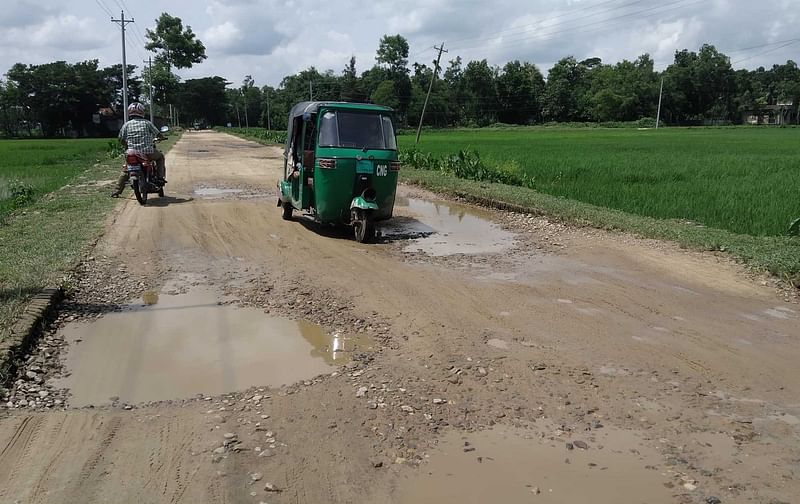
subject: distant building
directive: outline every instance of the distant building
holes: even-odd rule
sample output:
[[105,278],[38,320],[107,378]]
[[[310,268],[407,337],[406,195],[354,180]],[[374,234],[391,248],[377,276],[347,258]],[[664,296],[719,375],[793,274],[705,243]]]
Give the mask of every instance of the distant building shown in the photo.
[[757,110],[745,111],[743,115],[743,123],[750,124],[777,125],[775,126],[794,124],[798,124],[798,115],[796,110],[792,101],[780,102],[773,105],[766,105],[761,107]]

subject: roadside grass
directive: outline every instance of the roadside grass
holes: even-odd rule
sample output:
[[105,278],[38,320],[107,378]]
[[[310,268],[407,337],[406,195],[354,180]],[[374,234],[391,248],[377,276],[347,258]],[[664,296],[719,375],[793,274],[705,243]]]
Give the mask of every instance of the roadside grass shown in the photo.
[[485,202],[489,201],[508,204],[534,213],[546,215],[574,225],[629,232],[642,237],[672,241],[686,248],[705,251],[722,251],[757,270],[765,270],[800,287],[800,237],[778,236],[760,237],[732,232],[674,219],[660,219],[642,216],[542,193],[528,188],[496,183],[492,183],[461,179],[453,175],[436,171],[411,169],[404,167],[401,171],[401,180],[406,183],[418,185],[436,192]]
[[248,140],[252,140],[265,145],[281,145],[286,143],[286,131],[282,130],[269,130],[265,128],[259,128],[255,127],[249,128],[226,128],[220,127],[214,129],[221,132],[231,134]]
[[0,141],[0,201],[0,220],[14,210],[33,203],[43,195],[61,187],[77,174],[84,170],[87,163],[92,162],[99,153],[109,149],[110,139],[50,140],[28,139],[30,140],[4,140]]
[[[19,208],[8,211],[0,225],[0,319],[0,340],[7,338],[13,323],[20,314],[31,297],[47,286],[61,285],[88,245],[99,236],[106,217],[118,201],[109,197],[114,182],[119,174],[122,159],[120,150],[113,150],[113,158],[109,153],[108,145],[109,139],[93,142],[81,140],[35,140],[36,147],[57,156],[58,149],[73,150],[72,142],[79,143],[82,150],[87,144],[96,147],[89,153],[83,152],[60,170],[45,170],[43,176],[38,178],[30,173],[36,170],[36,156],[28,156],[29,166],[27,173],[21,163],[14,167],[33,187],[54,189]],[[158,145],[160,149],[166,151],[177,141],[180,135],[171,135],[170,139]],[[0,141],[0,151],[8,148],[3,144],[21,142],[16,140]],[[3,164],[2,174],[7,170]]]
[[[453,155],[462,150],[476,152],[485,164],[516,173],[530,183],[525,184],[543,193],[652,218],[689,220],[736,234],[759,236],[786,235],[793,220],[800,217],[800,157],[797,146],[800,139],[800,129],[740,127],[730,128],[665,128],[657,130],[615,129],[536,128],[466,129],[424,132],[418,150],[440,158]],[[398,139],[401,148],[409,149],[414,147],[414,135],[401,135]]]

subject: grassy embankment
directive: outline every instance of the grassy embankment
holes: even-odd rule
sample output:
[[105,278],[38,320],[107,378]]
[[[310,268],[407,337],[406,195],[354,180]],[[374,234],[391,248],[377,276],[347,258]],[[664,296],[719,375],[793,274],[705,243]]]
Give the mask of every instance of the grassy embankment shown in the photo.
[[[118,176],[122,156],[115,140],[105,139],[60,140],[0,140],[0,229],[0,334],[0,340],[7,337],[11,325],[21,312],[26,302],[43,287],[60,283],[88,244],[97,236],[108,213],[118,201],[109,197],[112,186],[108,184]],[[170,140],[160,144],[160,150],[168,149],[180,135],[172,134]]]
[[[571,222],[627,231],[646,237],[670,240],[694,249],[725,251],[749,265],[777,275],[800,280],[800,238],[786,236],[790,223],[800,215],[800,156],[797,152],[800,129],[733,128],[637,130],[524,128],[426,132],[419,145],[422,161],[433,159],[439,170],[410,169],[407,161],[402,172],[404,180],[444,192],[459,193],[506,202],[559,217]],[[440,160],[446,160],[462,148],[478,153],[489,175],[480,180],[457,178]],[[400,148],[411,149],[415,143],[413,135],[399,137]],[[512,179],[523,187],[485,181]]]

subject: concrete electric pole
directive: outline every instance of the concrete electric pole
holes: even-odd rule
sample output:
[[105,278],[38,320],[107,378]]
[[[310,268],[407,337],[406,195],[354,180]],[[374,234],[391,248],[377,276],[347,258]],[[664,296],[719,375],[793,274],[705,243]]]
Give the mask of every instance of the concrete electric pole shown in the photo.
[[148,64],[148,83],[147,81],[148,88],[149,110],[150,122],[154,124],[154,111],[153,90],[154,86],[152,84],[152,57],[149,57],[148,60],[142,63]]
[[444,49],[444,42],[438,47],[433,47],[439,51],[435,64],[435,67],[433,71],[426,96],[421,114],[416,137],[415,145],[417,145],[420,139],[421,129],[427,105],[431,92],[434,80],[435,80],[438,73],[440,62],[441,57],[443,52],[449,52]]
[[111,19],[112,22],[119,24],[121,29],[122,49],[122,71],[123,93],[123,108],[124,122],[128,122],[128,99],[127,76],[126,45],[125,33],[127,24],[135,22],[133,18],[126,20],[124,16],[124,11],[121,11],[121,15],[120,19]]
[[659,129],[660,116],[662,101],[663,87],[664,79],[662,76],[660,87],[659,100],[658,102],[657,117],[655,129]]

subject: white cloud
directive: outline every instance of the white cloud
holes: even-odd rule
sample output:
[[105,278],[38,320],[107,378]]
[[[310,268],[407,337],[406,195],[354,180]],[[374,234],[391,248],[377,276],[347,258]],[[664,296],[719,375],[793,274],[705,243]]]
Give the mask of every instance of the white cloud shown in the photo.
[[[372,66],[381,35],[400,33],[409,39],[412,61],[427,62],[435,57],[431,47],[442,42],[452,50],[443,58],[486,59],[499,66],[512,59],[532,61],[545,70],[560,58],[571,54],[580,59],[597,56],[610,63],[649,52],[660,67],[670,63],[676,50],[696,50],[704,41],[715,45],[743,67],[767,66],[795,56],[800,43],[766,54],[765,49],[745,51],[736,50],[793,38],[800,19],[797,0],[771,0],[765,3],[746,0],[682,0],[678,3],[647,0],[633,6],[626,0],[403,0],[226,0],[172,0],[167,4],[153,0],[127,1],[137,22],[129,27],[128,62],[139,65],[148,56],[139,37],[164,10],[183,19],[207,46],[207,61],[181,73],[183,79],[217,74],[237,83],[248,73],[260,84],[277,84],[287,74],[312,66],[322,71],[330,68],[339,73],[353,54],[360,72]],[[38,63],[59,60],[75,61],[98,58],[104,66],[119,63],[119,27],[109,22],[108,14],[93,1],[67,3],[60,0],[13,0],[0,11],[0,73],[17,62]],[[116,3],[102,0],[109,8]]]

